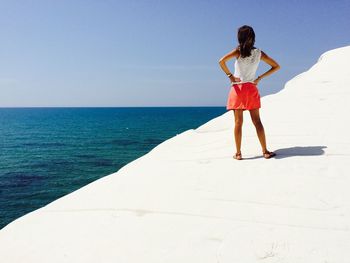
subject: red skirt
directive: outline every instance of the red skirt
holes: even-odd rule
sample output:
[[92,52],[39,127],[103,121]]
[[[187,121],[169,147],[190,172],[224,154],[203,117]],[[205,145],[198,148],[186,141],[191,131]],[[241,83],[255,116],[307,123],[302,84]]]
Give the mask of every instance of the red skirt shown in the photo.
[[250,82],[244,82],[246,83],[241,83],[235,84],[232,86],[228,96],[226,108],[227,110],[238,109],[248,110],[257,109],[261,107],[259,90],[258,89],[254,83]]

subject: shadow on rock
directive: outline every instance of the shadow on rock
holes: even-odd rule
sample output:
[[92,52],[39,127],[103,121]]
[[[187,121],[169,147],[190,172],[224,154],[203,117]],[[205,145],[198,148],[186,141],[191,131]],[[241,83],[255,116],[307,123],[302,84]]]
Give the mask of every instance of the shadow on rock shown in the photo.
[[[272,151],[276,153],[276,156],[271,158],[280,159],[296,156],[313,156],[322,155],[325,153],[323,149],[328,147],[326,146],[296,146],[294,147],[277,149]],[[259,156],[249,157],[243,157],[244,160],[251,160],[260,159],[264,157],[260,154]]]
[[273,158],[279,159],[296,156],[313,156],[322,155],[325,153],[324,150],[328,146],[294,146],[296,147],[285,148],[274,150],[274,151],[276,154],[277,155]]

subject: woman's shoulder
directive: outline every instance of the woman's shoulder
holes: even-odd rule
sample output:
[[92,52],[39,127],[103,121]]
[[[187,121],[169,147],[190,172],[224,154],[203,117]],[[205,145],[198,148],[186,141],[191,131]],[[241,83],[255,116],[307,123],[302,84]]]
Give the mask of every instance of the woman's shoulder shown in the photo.
[[261,48],[257,47],[255,47],[254,50],[255,54],[260,57],[262,56],[264,52],[263,52]]
[[259,55],[261,59],[265,57],[266,57],[266,53],[260,48],[257,48],[258,52]]

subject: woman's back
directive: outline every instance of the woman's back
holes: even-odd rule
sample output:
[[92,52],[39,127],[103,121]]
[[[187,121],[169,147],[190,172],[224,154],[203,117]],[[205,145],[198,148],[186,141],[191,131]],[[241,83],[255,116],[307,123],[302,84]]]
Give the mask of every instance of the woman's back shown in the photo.
[[255,48],[251,50],[251,55],[247,57],[242,58],[241,56],[238,57],[235,62],[235,68],[234,75],[235,77],[239,77],[241,81],[239,82],[233,82],[235,83],[254,82],[256,73],[261,57],[261,49],[257,48]]

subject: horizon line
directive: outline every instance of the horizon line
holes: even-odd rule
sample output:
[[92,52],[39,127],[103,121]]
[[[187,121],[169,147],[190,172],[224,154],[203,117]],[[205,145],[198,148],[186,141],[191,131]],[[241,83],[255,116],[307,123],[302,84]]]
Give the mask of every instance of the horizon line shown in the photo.
[[7,106],[4,107],[0,106],[0,109],[12,109],[31,108],[178,108],[197,107],[224,107],[222,108],[226,107],[224,105],[222,106]]

